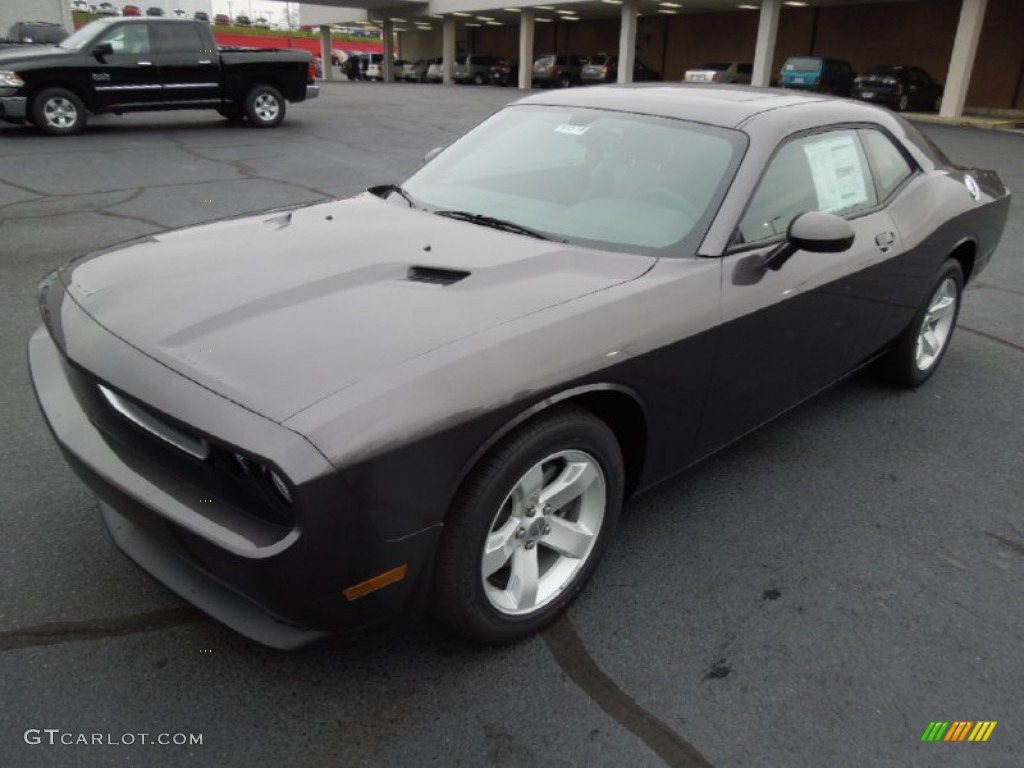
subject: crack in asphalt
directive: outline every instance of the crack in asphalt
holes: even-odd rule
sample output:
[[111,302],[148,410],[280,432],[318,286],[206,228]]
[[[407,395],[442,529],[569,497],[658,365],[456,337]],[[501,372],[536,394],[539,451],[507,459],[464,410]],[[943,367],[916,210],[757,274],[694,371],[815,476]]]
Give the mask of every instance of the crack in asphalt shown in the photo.
[[203,619],[203,614],[188,606],[142,613],[73,622],[50,622],[0,633],[0,652],[43,646],[85,641],[154,631],[198,622]]
[[964,331],[982,337],[1020,352],[1024,352],[1024,345],[1017,344],[992,334],[960,324],[958,327]]
[[713,768],[710,762],[671,728],[642,707],[616,684],[597,664],[590,655],[569,618],[564,615],[543,632],[544,639],[560,667],[597,705],[620,724],[640,739],[672,768]]
[[983,531],[986,535],[1008,548],[1013,550],[1024,556],[1024,541],[1021,541],[988,531]]

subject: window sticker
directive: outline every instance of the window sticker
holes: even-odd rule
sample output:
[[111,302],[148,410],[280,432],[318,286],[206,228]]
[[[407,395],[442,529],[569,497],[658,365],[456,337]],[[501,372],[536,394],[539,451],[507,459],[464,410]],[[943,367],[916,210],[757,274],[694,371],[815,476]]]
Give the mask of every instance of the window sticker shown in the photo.
[[866,177],[854,138],[851,134],[827,137],[804,145],[804,149],[810,168],[818,198],[819,210],[833,213],[864,205],[868,200],[868,192],[865,181]]
[[556,127],[554,131],[569,135],[578,136],[583,135],[589,128],[589,126],[584,126],[567,124],[563,124]]

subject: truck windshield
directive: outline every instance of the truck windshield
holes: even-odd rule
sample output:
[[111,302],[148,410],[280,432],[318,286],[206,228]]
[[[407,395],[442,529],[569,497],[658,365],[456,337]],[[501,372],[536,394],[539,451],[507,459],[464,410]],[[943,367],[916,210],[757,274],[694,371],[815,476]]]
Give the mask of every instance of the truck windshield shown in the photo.
[[97,37],[101,30],[121,20],[116,17],[114,18],[96,20],[83,27],[59,43],[59,47],[69,50],[80,50]]

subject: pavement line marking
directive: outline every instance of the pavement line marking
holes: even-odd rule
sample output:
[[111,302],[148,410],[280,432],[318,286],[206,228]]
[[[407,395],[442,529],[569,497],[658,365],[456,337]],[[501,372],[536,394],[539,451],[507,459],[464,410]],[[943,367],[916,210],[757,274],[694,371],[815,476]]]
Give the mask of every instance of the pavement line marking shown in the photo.
[[605,673],[590,656],[570,619],[564,615],[543,632],[544,639],[559,665],[586,694],[610,716],[644,742],[672,768],[713,768],[712,764],[672,729],[638,704]]
[[73,622],[57,622],[45,623],[4,632],[0,632],[0,652],[50,645],[92,640],[139,633],[174,627],[197,622],[203,620],[203,615],[189,606],[143,613]]
[[1024,346],[1008,341],[992,334],[988,333],[960,324],[958,327],[964,331],[968,332],[1006,346],[1017,351],[1024,352]]

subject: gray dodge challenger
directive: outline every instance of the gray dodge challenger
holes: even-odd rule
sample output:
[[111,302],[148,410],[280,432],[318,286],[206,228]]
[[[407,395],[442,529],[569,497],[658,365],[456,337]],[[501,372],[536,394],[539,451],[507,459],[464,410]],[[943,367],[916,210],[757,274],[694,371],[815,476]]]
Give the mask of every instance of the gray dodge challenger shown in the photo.
[[988,264],[1006,224],[1010,193],[994,172],[956,166],[899,115],[850,101],[759,88],[661,85],[601,87],[533,95],[504,108],[429,159],[410,179],[339,200],[177,230],[81,257],[43,279],[38,296],[43,322],[29,343],[30,370],[41,409],[69,464],[98,497],[100,512],[116,544],[149,573],[212,616],[265,645],[287,649],[411,611],[427,611],[470,640],[492,644],[517,641],[551,622],[584,586],[611,542],[624,500],[684,469],[864,366],[900,387],[918,387],[934,374],[949,348],[966,284]]

